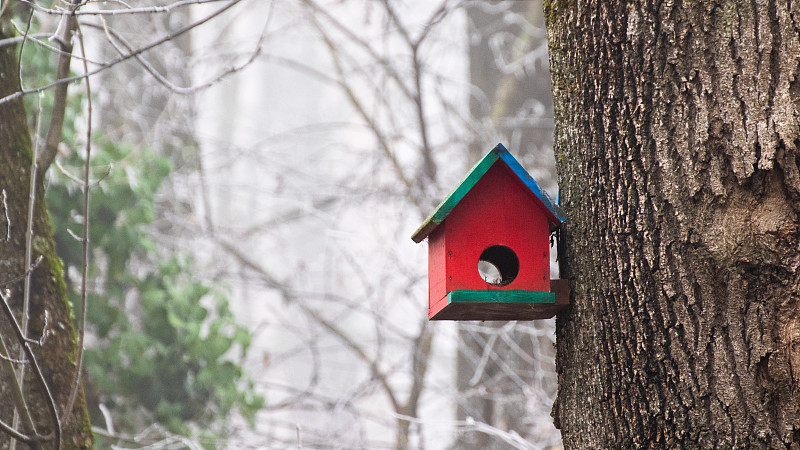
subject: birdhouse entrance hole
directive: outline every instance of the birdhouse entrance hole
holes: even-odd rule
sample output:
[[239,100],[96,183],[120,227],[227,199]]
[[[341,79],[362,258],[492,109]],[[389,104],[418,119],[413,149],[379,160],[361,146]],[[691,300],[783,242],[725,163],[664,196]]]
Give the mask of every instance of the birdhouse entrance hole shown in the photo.
[[494,245],[487,248],[481,253],[478,264],[478,271],[482,279],[494,286],[505,286],[513,282],[519,272],[519,260],[515,252],[508,247],[501,245]]

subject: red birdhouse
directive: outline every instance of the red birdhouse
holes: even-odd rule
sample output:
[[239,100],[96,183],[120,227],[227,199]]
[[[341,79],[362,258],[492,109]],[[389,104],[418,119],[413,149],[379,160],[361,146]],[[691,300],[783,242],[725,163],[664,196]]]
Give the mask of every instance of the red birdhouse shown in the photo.
[[[551,317],[568,302],[568,296],[559,295],[558,303],[550,280],[549,236],[551,231],[560,226],[563,216],[549,197],[502,144],[498,145],[469,171],[465,178],[445,199],[411,237],[417,244],[427,237],[429,249],[429,316],[430,320],[531,320]],[[557,279],[552,285],[561,287]]]

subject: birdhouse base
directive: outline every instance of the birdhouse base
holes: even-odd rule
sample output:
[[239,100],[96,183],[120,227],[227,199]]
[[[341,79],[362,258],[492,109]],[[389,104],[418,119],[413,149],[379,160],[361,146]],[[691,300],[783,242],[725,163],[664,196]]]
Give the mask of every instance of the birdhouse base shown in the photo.
[[508,290],[459,290],[448,292],[446,297],[442,299],[433,306],[429,312],[429,320],[501,320],[505,321],[514,320],[534,320],[551,318],[569,304],[569,289],[568,280],[551,280],[551,292]]

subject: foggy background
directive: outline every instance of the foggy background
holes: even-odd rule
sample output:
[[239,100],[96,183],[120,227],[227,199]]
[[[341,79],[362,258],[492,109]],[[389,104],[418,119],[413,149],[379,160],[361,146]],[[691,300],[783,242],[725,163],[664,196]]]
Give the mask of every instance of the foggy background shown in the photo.
[[[560,436],[549,415],[555,393],[553,321],[494,323],[427,322],[427,244],[414,244],[409,236],[485,153],[501,141],[548,193],[557,198],[552,145],[553,113],[542,7],[539,1],[248,0],[160,46],[93,78],[95,126],[108,140],[144,155],[146,150],[169,160],[174,169],[156,192],[153,222],[144,227],[157,255],[190,254],[194,268],[182,277],[217,288],[225,294],[238,324],[252,333],[253,341],[245,356],[242,388],[265,398],[251,428],[238,413],[213,419],[224,424],[227,437],[209,441],[187,435],[176,448],[202,444],[222,448],[324,448],[531,449],[560,448]],[[204,17],[220,8],[220,2],[198,1],[159,14],[106,15],[87,36],[87,56],[105,60],[116,56],[111,29],[133,48]],[[96,429],[113,435],[107,420],[127,414],[115,410],[101,391],[89,399]],[[105,348],[96,327],[89,327],[88,347]],[[54,29],[59,18],[41,17],[42,28]],[[211,310],[215,297],[205,295],[200,302]],[[126,171],[124,162],[117,162],[117,174]],[[118,6],[102,3],[91,6],[100,9]],[[128,265],[133,273],[147,264]]]

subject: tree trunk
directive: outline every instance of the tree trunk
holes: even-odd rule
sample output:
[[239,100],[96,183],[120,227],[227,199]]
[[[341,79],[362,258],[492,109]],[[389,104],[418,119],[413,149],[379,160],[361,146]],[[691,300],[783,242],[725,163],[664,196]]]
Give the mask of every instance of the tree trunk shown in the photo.
[[[62,275],[61,263],[56,254],[44,198],[44,186],[40,178],[36,186],[32,247],[32,261],[42,258],[32,271],[31,278],[29,337],[37,341],[44,336],[43,346],[35,342],[31,345],[56,404],[62,424],[68,420],[63,413],[71,389],[76,357],[76,339]],[[10,303],[20,322],[24,283],[26,238],[32,153],[30,136],[22,99],[18,99],[0,104],[0,289],[10,294]],[[24,385],[24,397],[31,410],[31,416],[39,434],[46,436],[43,441],[44,448],[53,448],[54,424],[44,395],[35,380],[31,364],[26,364],[26,377]],[[92,449],[92,436],[82,392],[80,392],[69,421],[62,431],[62,449]],[[0,97],[4,97],[20,90],[19,77],[15,46],[0,46]],[[11,425],[14,401],[12,393],[14,373],[9,373],[7,365],[0,365],[0,420]],[[5,316],[0,314],[0,332],[13,357],[19,354],[20,344]],[[13,28],[5,16],[0,22],[0,39],[13,36]],[[0,448],[8,448],[11,436],[0,430]],[[32,432],[21,424],[20,428],[26,435]]]
[[557,363],[559,390],[553,412],[566,448],[800,448],[800,247],[798,227],[800,204],[799,36],[797,2],[651,2],[558,0],[545,5],[555,103],[555,142],[562,205],[569,217],[563,233],[563,276],[571,279],[573,306],[557,319]]

